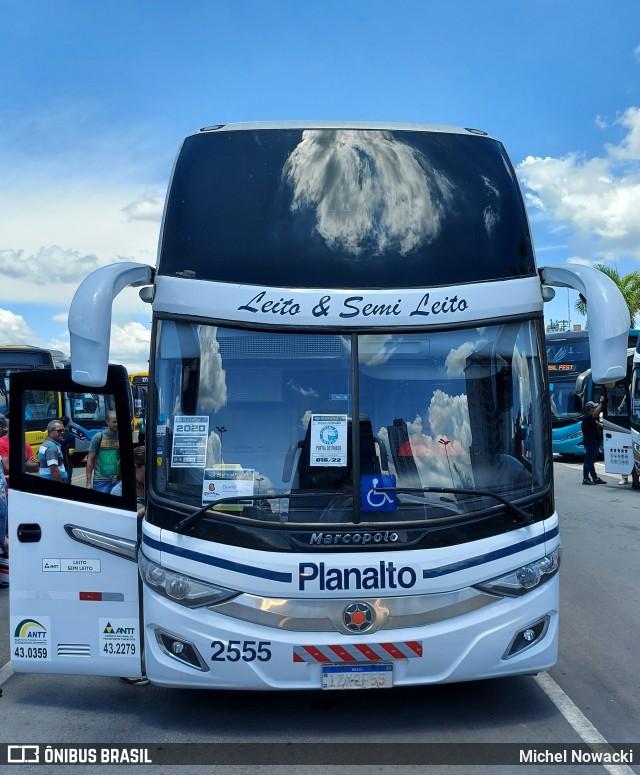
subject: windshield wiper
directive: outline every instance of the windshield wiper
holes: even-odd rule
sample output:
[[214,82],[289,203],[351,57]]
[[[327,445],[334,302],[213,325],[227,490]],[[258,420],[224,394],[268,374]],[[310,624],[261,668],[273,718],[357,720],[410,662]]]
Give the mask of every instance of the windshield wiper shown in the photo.
[[454,494],[484,496],[492,498],[504,505],[516,515],[519,521],[525,524],[531,524],[534,518],[528,513],[515,504],[493,491],[485,490],[458,488],[436,487],[412,488],[374,487],[373,492],[388,492],[412,494],[428,493],[443,494]]
[[[174,528],[175,532],[180,533],[184,532],[195,523],[208,511],[216,506],[236,504],[240,503],[247,504],[257,501],[279,500],[284,498],[291,499],[327,496],[332,498],[336,496],[347,496],[352,497],[352,493],[343,491],[306,490],[302,492],[287,492],[276,495],[245,496],[229,496],[203,506],[177,523]],[[499,502],[515,514],[519,521],[525,524],[530,524],[534,521],[532,516],[515,504],[495,492],[486,490],[440,487],[410,488],[375,487],[373,492],[388,492],[412,494],[432,493],[437,494],[454,494],[490,497]]]
[[237,503],[248,504],[249,502],[269,500],[279,500],[285,498],[290,499],[316,497],[326,496],[332,498],[336,496],[352,496],[352,493],[334,490],[330,491],[312,489],[297,493],[287,492],[278,495],[242,496],[231,496],[223,498],[202,507],[186,517],[176,524],[174,528],[175,532],[182,533],[201,518],[207,511],[217,506]]

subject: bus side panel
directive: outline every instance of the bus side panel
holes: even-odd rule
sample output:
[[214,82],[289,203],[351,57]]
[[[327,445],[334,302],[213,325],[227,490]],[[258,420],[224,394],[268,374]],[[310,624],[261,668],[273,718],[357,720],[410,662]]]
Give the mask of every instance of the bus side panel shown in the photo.
[[58,673],[113,676],[141,676],[140,620],[137,563],[71,538],[64,527],[70,525],[135,542],[138,538],[136,513],[12,490],[9,494],[9,529],[11,560],[10,606],[10,645],[13,670],[20,672]]

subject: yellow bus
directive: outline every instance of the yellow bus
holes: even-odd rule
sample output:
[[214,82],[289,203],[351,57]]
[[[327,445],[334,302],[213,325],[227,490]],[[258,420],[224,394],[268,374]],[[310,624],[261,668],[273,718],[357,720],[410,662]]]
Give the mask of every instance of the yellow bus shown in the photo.
[[148,379],[148,372],[137,372],[129,374],[133,402],[134,424],[134,438],[138,438],[139,434],[145,432],[145,419],[147,403]]
[[[21,371],[50,369],[54,368],[54,360],[50,351],[39,347],[23,345],[0,345],[0,412],[10,416],[10,401],[9,378],[10,374]],[[36,454],[40,445],[47,435],[47,425],[50,420],[61,416],[61,400],[59,394],[52,391],[30,391],[29,395],[25,397],[25,417],[26,439]]]

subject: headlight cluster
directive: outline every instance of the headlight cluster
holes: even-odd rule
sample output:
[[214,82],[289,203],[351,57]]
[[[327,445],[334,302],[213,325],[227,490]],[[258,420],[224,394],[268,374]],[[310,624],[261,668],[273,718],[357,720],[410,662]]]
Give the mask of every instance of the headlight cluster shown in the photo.
[[513,597],[525,594],[551,578],[559,571],[562,549],[560,544],[556,549],[542,558],[514,570],[509,573],[474,586],[476,588],[486,592]]
[[190,608],[196,608],[216,604],[237,596],[239,592],[220,587],[168,569],[148,559],[141,551],[139,557],[139,568],[141,577],[144,583],[161,595],[175,602]]

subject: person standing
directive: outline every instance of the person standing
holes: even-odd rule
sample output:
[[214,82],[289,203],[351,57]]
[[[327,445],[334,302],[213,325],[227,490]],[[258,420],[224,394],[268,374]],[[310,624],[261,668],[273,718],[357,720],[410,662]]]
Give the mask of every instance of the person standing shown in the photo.
[[72,455],[75,445],[75,438],[70,427],[70,418],[67,416],[62,416],[59,421],[63,424],[64,430],[61,445],[64,462],[68,475],[68,483],[71,483],[73,472]]
[[[134,449],[135,482],[136,486],[137,514],[138,518],[142,518],[145,512],[145,452],[146,448],[143,444]],[[111,491],[112,495],[122,496],[122,480],[120,479]]]
[[[4,492],[4,504],[0,504],[0,508],[4,509],[4,517],[0,516],[0,523],[4,522],[4,528],[0,527],[0,553],[8,554],[8,538],[6,534],[7,528],[8,506],[8,500],[7,496],[10,482],[9,471],[9,450],[10,450],[8,433],[9,427],[9,418],[0,412],[0,476],[2,480],[0,487]],[[26,442],[24,446],[25,452],[25,470],[30,473],[36,473],[39,469],[39,460],[34,454],[32,447]]]
[[94,435],[91,441],[86,466],[86,487],[100,492],[110,493],[117,483],[120,457],[119,452],[119,445],[117,415],[115,411],[108,411],[106,419],[106,429]]
[[602,395],[598,404],[592,401],[586,402],[581,424],[583,437],[583,443],[585,451],[585,456],[583,466],[583,485],[602,484],[606,484],[606,482],[598,476],[595,470],[595,463],[600,448],[601,428],[599,418],[604,408],[604,397]]
[[[9,471],[9,438],[8,434],[9,426],[9,418],[0,412],[0,458],[2,462],[2,467],[6,480],[7,490],[10,484]],[[25,443],[25,470],[30,473],[36,473],[39,469],[39,462],[33,451],[32,447],[27,443]]]
[[68,476],[65,469],[61,446],[62,437],[64,433],[64,427],[59,420],[53,420],[47,425],[48,435],[41,445],[38,451],[39,466],[40,476],[44,479],[52,480],[66,483]]
[[7,529],[7,488],[5,476],[1,465],[0,467],[0,555],[5,555],[8,547],[8,540],[6,535]]

